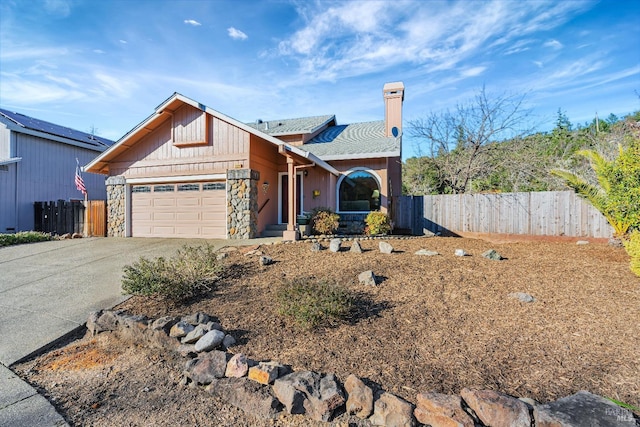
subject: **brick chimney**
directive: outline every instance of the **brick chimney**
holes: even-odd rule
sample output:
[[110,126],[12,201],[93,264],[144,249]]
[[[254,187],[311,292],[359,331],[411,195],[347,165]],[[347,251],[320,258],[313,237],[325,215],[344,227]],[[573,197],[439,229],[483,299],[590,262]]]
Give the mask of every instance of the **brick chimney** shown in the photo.
[[383,94],[385,105],[385,137],[396,137],[402,134],[402,106],[404,98],[404,84],[401,82],[393,82],[391,83],[386,83],[383,88]]

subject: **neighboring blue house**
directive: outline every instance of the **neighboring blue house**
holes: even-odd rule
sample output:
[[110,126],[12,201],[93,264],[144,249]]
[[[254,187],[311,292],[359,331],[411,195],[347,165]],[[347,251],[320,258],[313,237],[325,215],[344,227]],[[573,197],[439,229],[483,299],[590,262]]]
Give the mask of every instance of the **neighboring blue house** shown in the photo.
[[[83,199],[83,194],[77,190],[74,181],[77,159],[81,165],[87,164],[111,145],[113,141],[93,135],[50,123],[0,108],[0,233],[34,230],[34,202],[60,200]],[[90,200],[106,199],[106,191],[103,176],[84,172],[83,177]]]

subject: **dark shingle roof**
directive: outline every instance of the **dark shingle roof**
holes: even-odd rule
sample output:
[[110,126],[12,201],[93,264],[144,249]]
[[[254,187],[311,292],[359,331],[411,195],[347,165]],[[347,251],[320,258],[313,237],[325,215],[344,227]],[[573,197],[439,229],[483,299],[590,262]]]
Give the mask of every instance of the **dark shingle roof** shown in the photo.
[[384,136],[384,121],[376,121],[372,122],[356,123],[345,125],[331,126],[299,148],[310,152],[324,160],[332,160],[358,158],[400,156],[400,138]]
[[108,147],[112,145],[114,141],[94,135],[34,118],[18,113],[9,111],[4,109],[0,109],[0,115],[5,117],[19,126],[28,129],[41,132],[52,135],[77,141],[98,147]]

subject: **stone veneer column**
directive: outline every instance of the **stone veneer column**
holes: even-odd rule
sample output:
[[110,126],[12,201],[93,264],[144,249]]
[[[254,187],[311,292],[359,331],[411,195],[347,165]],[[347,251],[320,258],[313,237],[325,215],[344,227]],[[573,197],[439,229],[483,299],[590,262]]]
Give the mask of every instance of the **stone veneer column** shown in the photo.
[[125,237],[125,205],[126,189],[125,187],[126,181],[124,176],[111,176],[106,179],[107,199],[107,237]]
[[227,171],[227,237],[230,239],[249,239],[257,237],[258,203],[258,182],[260,178],[259,172],[248,169],[231,169]]

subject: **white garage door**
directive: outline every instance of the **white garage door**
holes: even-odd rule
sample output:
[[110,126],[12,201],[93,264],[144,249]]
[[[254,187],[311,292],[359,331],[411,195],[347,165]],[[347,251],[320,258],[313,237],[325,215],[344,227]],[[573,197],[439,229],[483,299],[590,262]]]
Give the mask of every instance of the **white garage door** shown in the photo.
[[133,185],[131,189],[131,232],[133,237],[165,237],[188,238],[226,238],[226,188],[224,182],[208,182],[204,183],[172,183],[137,185]]

